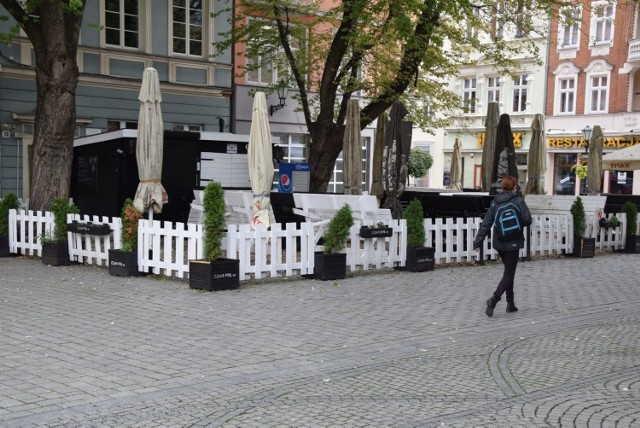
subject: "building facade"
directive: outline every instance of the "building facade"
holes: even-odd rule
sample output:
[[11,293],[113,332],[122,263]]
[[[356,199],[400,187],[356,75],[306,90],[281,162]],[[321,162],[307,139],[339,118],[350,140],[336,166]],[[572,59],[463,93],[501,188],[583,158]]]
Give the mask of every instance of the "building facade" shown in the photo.
[[[232,56],[230,52],[214,56],[212,42],[216,41],[219,33],[228,30],[228,14],[211,15],[228,7],[227,1],[205,0],[96,0],[87,3],[84,15],[77,58],[80,74],[76,92],[77,136],[84,136],[124,128],[136,128],[139,111],[138,97],[143,71],[147,67],[155,67],[160,77],[164,126],[168,130],[203,131],[230,131],[231,118],[232,68]],[[36,97],[34,53],[29,40],[22,33],[9,44],[0,44],[0,124],[2,131],[0,142],[0,195],[12,192],[23,198],[29,198],[29,154],[33,139],[33,128]],[[16,22],[10,19],[0,22],[0,32],[7,32]],[[0,6],[0,15],[8,16],[5,10]]]

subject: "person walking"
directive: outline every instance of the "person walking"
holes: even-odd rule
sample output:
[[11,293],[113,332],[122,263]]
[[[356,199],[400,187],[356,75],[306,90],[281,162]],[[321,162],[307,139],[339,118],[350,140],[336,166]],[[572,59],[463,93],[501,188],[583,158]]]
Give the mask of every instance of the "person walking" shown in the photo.
[[507,307],[505,311],[509,313],[519,311],[514,302],[514,281],[519,255],[519,250],[524,247],[524,227],[532,224],[532,218],[524,199],[516,191],[517,180],[511,176],[506,176],[500,181],[501,192],[496,195],[483,220],[474,241],[474,250],[478,252],[491,227],[495,228],[492,234],[492,246],[498,253],[504,265],[503,275],[491,298],[486,301],[486,315],[492,317],[495,306],[501,299],[502,295],[506,292]]

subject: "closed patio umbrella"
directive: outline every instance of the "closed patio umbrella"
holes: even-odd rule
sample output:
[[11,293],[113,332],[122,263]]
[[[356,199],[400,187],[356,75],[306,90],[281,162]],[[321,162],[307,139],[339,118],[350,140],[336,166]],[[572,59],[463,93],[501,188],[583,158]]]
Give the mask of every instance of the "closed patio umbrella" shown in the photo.
[[161,98],[158,72],[153,68],[146,68],[143,73],[141,89],[139,95],[140,106],[136,150],[136,157],[138,169],[139,183],[134,200],[134,207],[140,211],[149,210],[149,217],[152,218],[153,212],[161,214],[163,205],[168,202],[167,194],[161,183],[161,179],[163,159],[163,134],[164,130],[161,109]]
[[353,195],[362,195],[361,185],[362,179],[362,151],[360,121],[360,111],[357,99],[352,99],[348,101],[347,108],[346,127],[343,139],[343,172],[344,194]]
[[375,196],[380,204],[384,196],[384,189],[382,181],[383,179],[383,156],[384,144],[385,128],[388,118],[386,112],[378,117],[377,121],[372,164],[372,180],[370,190],[370,194]]
[[461,191],[463,187],[462,184],[462,167],[461,144],[459,138],[456,138],[454,143],[452,157],[451,162],[450,177],[450,183],[447,189],[457,190]]
[[494,158],[492,179],[492,183],[490,191],[491,194],[496,194],[501,182],[502,178],[508,175],[514,177],[517,181],[519,177],[516,162],[515,148],[513,142],[513,137],[510,124],[510,118],[508,114],[502,114],[500,117],[497,130],[496,144]]
[[485,121],[485,135],[482,154],[482,183],[483,191],[489,191],[492,182],[493,166],[494,162],[493,160],[495,149],[497,130],[499,115],[499,106],[497,102],[490,102],[488,105],[487,114]]
[[270,227],[270,194],[273,182],[274,169],[273,164],[271,135],[266,103],[266,95],[262,92],[256,92],[253,105],[252,114],[252,119],[249,137],[248,157],[250,181],[253,194],[253,200],[252,211],[253,217],[251,223],[252,230],[258,223]]
[[540,195],[545,194],[545,175],[547,168],[547,152],[544,140],[544,116],[539,113],[535,115],[531,126],[532,130],[532,135],[529,148],[527,165],[528,173],[528,177],[525,189],[525,194],[535,194]]
[[593,130],[589,147],[589,151],[587,169],[587,175],[586,182],[588,194],[599,194],[602,181],[603,137],[603,133],[600,126],[596,125]]
[[402,215],[402,208],[400,204],[400,197],[404,190],[406,181],[408,176],[408,167],[407,165],[411,142],[412,128],[412,122],[402,120],[409,113],[406,108],[400,101],[395,101],[392,106],[390,113],[390,120],[385,126],[385,144],[383,154],[383,184],[385,191],[385,195],[384,208],[389,208],[394,219],[399,219]]

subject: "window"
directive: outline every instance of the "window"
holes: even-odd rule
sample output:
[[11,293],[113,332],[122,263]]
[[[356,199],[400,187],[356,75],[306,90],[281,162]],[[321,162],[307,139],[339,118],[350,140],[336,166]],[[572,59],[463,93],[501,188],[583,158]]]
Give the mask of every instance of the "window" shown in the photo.
[[478,36],[478,28],[475,20],[479,18],[479,9],[474,7],[472,12],[474,17],[473,19],[468,19],[466,22],[466,38],[469,39],[477,38]]
[[517,77],[513,81],[513,112],[526,112],[527,94],[527,75],[522,75]]
[[[336,161],[335,167],[327,188],[327,192],[332,193],[344,193],[343,162],[343,152],[340,152]],[[361,137],[362,147],[362,180],[361,185],[364,190],[368,192],[368,157],[370,141],[370,137]]]
[[601,4],[594,7],[594,15],[593,19],[595,24],[594,35],[593,35],[595,43],[604,43],[612,41],[614,8],[613,4]]
[[463,97],[463,101],[465,112],[470,113],[475,113],[476,89],[476,77],[472,78],[464,79]]
[[105,0],[105,40],[107,45],[131,48],[139,48],[139,16],[138,1],[124,0]]
[[562,48],[578,48],[578,43],[579,31],[581,15],[581,9],[578,7],[568,7],[562,12],[562,16],[559,31],[559,46]]
[[611,71],[613,67],[603,60],[595,60],[585,68],[586,75],[585,106],[585,113],[608,113],[608,97]]
[[576,82],[575,78],[571,77],[572,78],[567,78],[559,79],[559,113],[564,114],[575,113]]
[[591,101],[590,110],[592,112],[606,112],[607,97],[607,93],[608,85],[606,76],[596,76],[591,78],[591,84],[590,97]]
[[506,8],[504,2],[496,2],[493,6],[493,15],[491,20],[490,29],[491,37],[493,40],[502,39],[503,37],[505,23],[502,17]]
[[172,40],[173,52],[193,56],[203,56],[203,9],[201,0],[173,0],[172,18]]
[[487,102],[500,102],[500,77],[487,77]]
[[204,129],[202,125],[192,124],[174,124],[173,130],[175,131],[196,132],[200,132]]

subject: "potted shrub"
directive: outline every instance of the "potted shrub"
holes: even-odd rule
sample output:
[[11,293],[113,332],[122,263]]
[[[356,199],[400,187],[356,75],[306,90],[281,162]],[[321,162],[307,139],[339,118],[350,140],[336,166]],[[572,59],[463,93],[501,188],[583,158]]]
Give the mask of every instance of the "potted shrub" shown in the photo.
[[573,254],[576,257],[580,257],[584,258],[589,257],[593,257],[595,253],[595,238],[583,237],[586,229],[586,217],[583,203],[581,198],[578,196],[572,205],[570,211],[573,218],[573,239],[574,237]]
[[340,252],[346,245],[350,229],[354,223],[351,207],[346,204],[337,211],[335,216],[330,221],[323,237],[324,251],[315,253],[314,258],[314,279],[329,280],[346,278],[346,254]]
[[54,216],[54,228],[51,234],[46,234],[41,236],[42,250],[42,259],[43,263],[55,266],[66,266],[70,265],[70,259],[67,238],[67,215],[71,213],[78,213],[79,211],[77,206],[70,202],[65,198],[54,198],[51,204],[51,210]]
[[628,201],[623,204],[622,209],[626,216],[626,228],[625,251],[629,253],[640,253],[640,240],[637,234],[637,214],[638,212],[636,204],[632,201]]
[[121,215],[122,228],[121,235],[121,249],[109,249],[109,272],[111,275],[124,277],[133,276],[137,276],[141,274],[138,269],[137,251],[138,223],[144,214],[135,208],[131,199],[127,198],[124,203]]
[[9,211],[12,209],[18,209],[19,205],[18,199],[16,195],[12,193],[8,193],[4,198],[0,199],[0,257],[7,257],[11,255],[9,248]]
[[403,216],[407,224],[407,253],[405,266],[405,270],[413,272],[419,272],[433,270],[435,265],[434,256],[434,249],[430,247],[424,247],[425,238],[424,215],[421,202],[415,197],[403,212]]
[[203,289],[209,291],[215,291],[229,289],[235,289],[239,287],[239,260],[223,258],[222,242],[225,231],[225,211],[224,190],[219,182],[212,181],[204,188],[203,199],[203,213],[204,217],[203,228],[203,244],[204,260],[189,260],[189,286],[194,289]]

